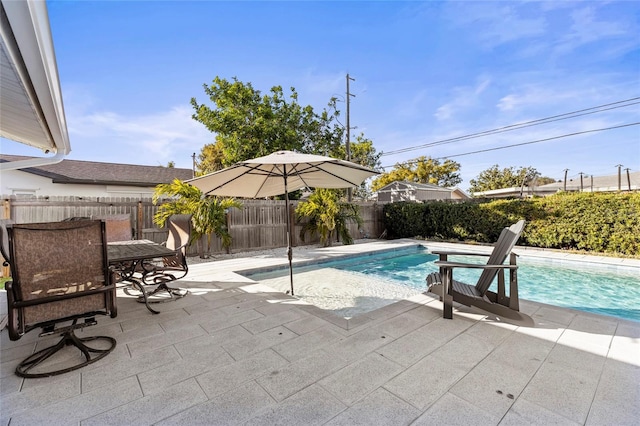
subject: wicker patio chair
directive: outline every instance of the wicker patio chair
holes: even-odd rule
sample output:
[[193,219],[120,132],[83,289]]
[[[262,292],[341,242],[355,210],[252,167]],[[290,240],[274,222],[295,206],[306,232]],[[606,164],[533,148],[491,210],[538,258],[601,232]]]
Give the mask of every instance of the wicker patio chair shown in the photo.
[[[41,337],[56,334],[62,336],[58,343],[32,354],[20,363],[14,372],[20,377],[47,377],[75,370],[103,358],[115,348],[116,342],[114,338],[106,336],[77,337],[75,330],[96,324],[96,315],[108,315],[114,318],[117,314],[115,289],[108,266],[104,221],[69,221],[61,222],[7,225],[12,281],[6,283],[8,311],[8,332],[11,340],[17,340],[30,331],[38,328],[42,329]],[[83,352],[81,358],[63,348],[72,346]]]

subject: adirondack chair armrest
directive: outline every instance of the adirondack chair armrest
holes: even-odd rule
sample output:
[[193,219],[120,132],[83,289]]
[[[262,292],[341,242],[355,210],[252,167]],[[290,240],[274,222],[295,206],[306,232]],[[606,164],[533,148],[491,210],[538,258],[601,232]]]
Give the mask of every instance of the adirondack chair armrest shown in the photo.
[[431,254],[435,254],[440,255],[441,258],[443,254],[444,255],[447,256],[450,255],[454,255],[475,256],[490,256],[491,253],[468,252],[456,251],[443,251],[437,250],[435,251],[430,251]]
[[517,269],[519,265],[503,264],[498,265],[478,264],[474,264],[457,262],[441,261],[435,261],[434,264],[446,269],[447,268],[463,268],[486,269]]

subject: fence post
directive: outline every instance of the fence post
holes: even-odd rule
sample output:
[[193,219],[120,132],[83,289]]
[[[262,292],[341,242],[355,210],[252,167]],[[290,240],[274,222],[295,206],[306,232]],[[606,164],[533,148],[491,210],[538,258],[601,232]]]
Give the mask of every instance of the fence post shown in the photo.
[[3,202],[3,219],[10,219],[11,217],[11,208],[10,201],[9,199],[5,199]]
[[373,216],[374,220],[373,227],[373,231],[371,232],[371,236],[372,234],[374,239],[375,238],[379,235],[378,228],[378,206],[377,202],[373,204]]
[[[230,235],[230,217],[228,209],[225,209],[224,216],[225,214],[225,224],[227,231]],[[230,245],[226,247],[226,251],[228,255],[229,254],[231,253],[231,245]]]
[[140,199],[137,204],[137,210],[136,231],[136,239],[141,240],[142,236],[143,216],[143,209],[142,202]]

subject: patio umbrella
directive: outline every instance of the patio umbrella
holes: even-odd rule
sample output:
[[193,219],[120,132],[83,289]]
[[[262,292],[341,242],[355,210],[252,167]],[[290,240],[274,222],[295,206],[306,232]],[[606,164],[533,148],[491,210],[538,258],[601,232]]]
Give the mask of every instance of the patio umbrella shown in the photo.
[[329,157],[310,154],[305,154],[288,151],[277,151],[269,155],[240,162],[222,170],[186,181],[199,189],[206,195],[212,195],[232,197],[259,198],[285,194],[287,213],[287,253],[289,264],[289,271],[292,295],[294,294],[293,285],[292,253],[290,229],[289,192],[304,188],[350,188],[359,186],[365,179],[374,175],[378,172],[354,163]]

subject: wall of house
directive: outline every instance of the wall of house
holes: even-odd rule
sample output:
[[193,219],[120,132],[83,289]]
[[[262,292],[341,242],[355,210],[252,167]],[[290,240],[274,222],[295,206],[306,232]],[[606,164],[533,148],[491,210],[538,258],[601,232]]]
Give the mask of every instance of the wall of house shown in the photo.
[[408,190],[404,190],[388,189],[390,190],[381,191],[377,193],[377,198],[378,202],[389,202],[412,201],[416,201],[415,195],[412,191]]
[[417,190],[416,193],[416,199],[420,201],[444,200],[448,200],[452,198],[451,195],[451,191],[447,190],[442,191],[432,190]]
[[0,172],[0,193],[4,196],[67,196],[90,197],[130,197],[151,198],[154,188],[144,187],[120,186],[99,184],[94,185],[90,184],[65,184],[53,183],[52,179],[36,175],[19,170],[8,170]]
[[415,201],[449,200],[453,197],[451,191],[445,190],[441,191],[433,190],[430,191],[424,190],[402,189],[404,190],[387,190],[378,192],[378,202],[390,202]]

